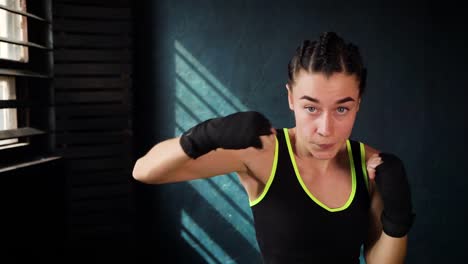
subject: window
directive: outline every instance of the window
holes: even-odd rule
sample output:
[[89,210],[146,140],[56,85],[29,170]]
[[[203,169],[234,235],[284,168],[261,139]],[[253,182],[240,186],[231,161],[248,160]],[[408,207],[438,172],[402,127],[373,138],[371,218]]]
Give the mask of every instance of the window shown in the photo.
[[[21,62],[28,62],[28,47],[8,43],[7,41],[27,42],[27,21],[26,17],[0,9],[0,38],[6,42],[4,42],[0,42],[0,58],[3,59]],[[0,100],[16,100],[16,93],[15,78],[10,77],[0,76]],[[17,128],[17,110],[13,108],[0,109],[0,130],[9,130]],[[18,11],[25,12],[26,10],[25,1],[19,0],[0,0],[0,5],[6,8]],[[18,142],[17,138],[9,139],[0,140],[0,147]]]
[[[7,41],[27,42],[27,17],[10,12],[4,9],[0,9],[0,37],[4,42],[0,42],[0,58],[5,59],[24,62],[28,62],[28,47],[10,43]],[[7,9],[23,12],[26,12],[26,5],[24,0],[0,0],[0,5]]]
[[[9,130],[17,128],[17,113],[16,109],[4,108],[6,109],[0,109],[0,130]],[[16,99],[15,84],[15,79],[11,77],[0,77],[0,100],[12,100]],[[0,148],[5,145],[19,142],[17,138],[9,139],[0,140]]]
[[41,159],[52,154],[53,146],[52,136],[54,120],[54,107],[51,101],[53,91],[52,86],[52,71],[53,59],[51,19],[52,15],[50,0],[0,0],[0,168],[23,162],[27,162],[37,159]]

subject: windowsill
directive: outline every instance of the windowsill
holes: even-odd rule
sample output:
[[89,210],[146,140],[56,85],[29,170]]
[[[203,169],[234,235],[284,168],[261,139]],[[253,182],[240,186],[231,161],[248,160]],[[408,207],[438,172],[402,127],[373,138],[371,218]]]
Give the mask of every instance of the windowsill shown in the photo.
[[0,168],[0,173],[1,173],[17,169],[31,166],[56,160],[61,158],[61,156],[53,156],[49,157],[41,158],[34,160],[28,161],[10,165],[5,167]]

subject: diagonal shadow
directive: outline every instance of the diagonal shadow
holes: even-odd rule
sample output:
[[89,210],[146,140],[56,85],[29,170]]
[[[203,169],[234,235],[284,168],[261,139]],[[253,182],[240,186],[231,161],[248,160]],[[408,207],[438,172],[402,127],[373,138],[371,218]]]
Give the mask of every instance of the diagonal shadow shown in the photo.
[[196,245],[198,253],[204,257],[205,259],[208,258],[216,263],[222,264],[214,254],[205,246],[203,242],[198,239],[189,229],[183,225],[181,226],[182,236],[187,236],[186,240],[188,240]]
[[214,115],[218,117],[222,115],[215,109],[204,99],[192,88],[192,85],[191,85],[183,79],[181,77],[178,73],[177,76],[179,77],[175,80],[181,82],[184,86],[184,88],[188,90],[191,94],[203,103]]
[[212,179],[206,179],[208,183],[211,187],[217,191],[217,193],[221,195],[233,208],[237,210],[240,215],[250,224],[253,226],[254,223],[253,222],[252,218],[248,216],[246,212],[235,203],[234,203],[230,197],[228,197],[224,191],[220,189],[220,187],[216,184],[214,183]]
[[[260,255],[258,249],[249,242],[237,229],[233,227],[231,223],[227,222],[221,213],[217,210],[195,189],[188,183],[180,183],[184,185],[184,193],[188,200],[183,203],[184,205],[182,209],[188,213],[191,217],[206,233],[210,235],[211,240],[217,244],[230,258],[236,261],[235,263],[261,263]],[[241,247],[242,252],[238,251]]]
[[[227,195],[225,191],[222,190],[219,186],[214,180],[214,179],[209,178],[207,179],[201,179],[207,182],[220,196],[224,198],[226,202],[238,212],[244,219],[248,223],[253,226],[253,222],[252,217],[251,217],[235,202],[234,202],[232,198]],[[242,194],[246,195],[245,191],[241,186],[238,181],[233,180],[235,179],[230,178],[232,174],[227,174],[223,175],[219,175],[222,176],[220,177],[227,178],[232,182],[238,187],[238,189],[242,191]],[[177,128],[181,126],[177,124]]]
[[[236,191],[232,196],[228,195],[235,190],[242,192],[243,197],[247,196],[245,190],[233,174],[226,174],[227,177],[195,180],[187,183],[178,183],[184,186],[183,199],[189,198],[189,203],[184,202],[180,208],[181,226],[190,223],[180,231],[183,231],[185,242],[197,251],[199,255],[209,261],[216,257],[223,263],[231,263],[235,260],[241,263],[260,263],[260,257],[256,240],[253,219],[248,210],[243,208],[243,201]],[[176,90],[175,103],[176,129],[181,133],[191,126],[211,118],[222,115],[223,110],[231,111],[241,111],[245,108],[235,97],[231,98],[230,93],[213,75],[175,40],[175,63],[176,67],[175,76]],[[244,208],[248,208],[247,201]],[[235,188],[229,187],[233,185],[237,186]],[[190,192],[184,190],[190,188]],[[216,103],[220,106],[215,108]]]
[[185,58],[183,54],[182,54],[176,50],[177,58],[179,58],[185,63],[189,66],[190,66],[193,71],[202,79],[207,83],[209,84],[213,91],[215,91],[218,96],[222,98],[236,111],[243,111],[243,110],[231,102],[231,98],[228,98],[223,91],[222,91],[217,87],[215,83],[208,78],[205,77],[201,71],[197,69],[195,65]]
[[234,174],[235,173],[230,173],[226,174],[227,177],[226,178],[230,180],[235,186],[237,186],[239,191],[241,191],[245,192],[245,189],[244,188],[240,183],[238,179]]
[[[206,120],[201,120],[200,118],[193,114],[193,113],[187,105],[179,99],[177,97],[175,101],[176,106],[178,106],[182,108],[185,112],[187,114],[194,120],[194,123],[198,123]],[[181,126],[180,123],[179,126]],[[189,126],[191,126],[190,124]]]
[[[177,130],[179,130],[180,133],[182,133],[186,131],[186,129],[185,129],[181,126],[178,124],[175,125]],[[175,135],[178,136],[180,135]]]

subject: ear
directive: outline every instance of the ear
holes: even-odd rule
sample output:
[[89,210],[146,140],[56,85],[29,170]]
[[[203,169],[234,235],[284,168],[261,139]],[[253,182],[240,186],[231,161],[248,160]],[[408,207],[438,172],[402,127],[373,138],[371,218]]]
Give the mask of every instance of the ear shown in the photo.
[[293,97],[293,93],[290,86],[288,85],[290,84],[286,84],[286,88],[288,92],[288,102],[290,110],[294,111],[294,104]]

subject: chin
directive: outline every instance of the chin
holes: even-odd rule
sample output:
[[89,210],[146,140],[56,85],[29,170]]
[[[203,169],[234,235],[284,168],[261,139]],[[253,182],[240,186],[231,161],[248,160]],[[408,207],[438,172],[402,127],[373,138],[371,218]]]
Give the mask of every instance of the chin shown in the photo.
[[335,158],[337,154],[337,150],[336,149],[333,149],[325,151],[315,150],[310,150],[310,152],[316,159],[323,160],[329,160]]

